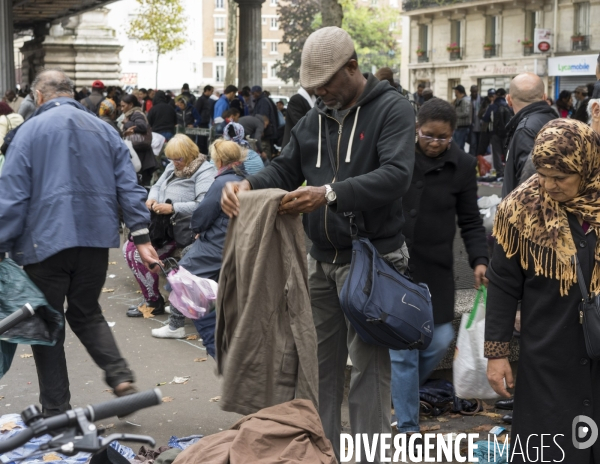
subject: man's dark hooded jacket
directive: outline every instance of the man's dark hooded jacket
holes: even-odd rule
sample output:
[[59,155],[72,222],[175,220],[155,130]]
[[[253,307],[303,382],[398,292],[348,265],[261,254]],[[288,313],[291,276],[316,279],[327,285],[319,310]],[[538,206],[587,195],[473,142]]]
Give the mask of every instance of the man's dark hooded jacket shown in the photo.
[[507,126],[507,132],[508,148],[504,176],[505,174],[502,192],[502,196],[505,197],[518,186],[522,171],[527,159],[533,148],[535,138],[544,125],[550,121],[558,117],[546,101],[540,101],[531,104],[519,111],[509,122]]
[[[303,215],[304,227],[313,244],[310,253],[317,261],[332,263],[349,263],[351,259],[351,240],[348,220],[343,213],[355,212],[359,235],[370,239],[381,255],[401,248],[404,241],[402,233],[403,219],[401,197],[408,189],[412,176],[415,154],[415,120],[411,104],[386,81],[381,81],[368,73],[366,86],[359,100],[349,111],[340,124],[320,100],[293,129],[290,142],[268,167],[248,179],[253,189],[272,188],[276,187],[291,191],[296,189],[306,180],[308,186],[331,185],[337,197],[337,203]],[[328,144],[336,165],[331,165]]]

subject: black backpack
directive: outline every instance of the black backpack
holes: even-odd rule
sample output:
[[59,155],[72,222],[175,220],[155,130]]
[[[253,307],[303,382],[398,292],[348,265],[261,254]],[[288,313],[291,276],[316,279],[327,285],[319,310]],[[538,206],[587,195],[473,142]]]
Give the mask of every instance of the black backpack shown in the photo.
[[493,114],[493,132],[497,135],[501,137],[505,137],[507,135],[507,131],[506,127],[513,115],[512,111],[508,106],[500,105]]
[[84,106],[98,116],[101,103],[106,99],[104,96],[96,103],[94,103],[90,96],[88,96],[82,101],[82,105],[85,102]]

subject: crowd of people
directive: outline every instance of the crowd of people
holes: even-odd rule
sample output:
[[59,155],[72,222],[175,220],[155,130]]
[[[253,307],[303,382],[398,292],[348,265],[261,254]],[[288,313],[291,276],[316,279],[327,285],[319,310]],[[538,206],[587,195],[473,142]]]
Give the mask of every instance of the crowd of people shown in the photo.
[[[228,223],[240,213],[239,192],[272,188],[286,190],[278,209],[279,215],[301,215],[311,246],[305,263],[318,348],[319,395],[318,408],[323,427],[339,459],[344,373],[348,356],[352,362],[349,401],[352,434],[390,433],[394,418],[398,434],[419,433],[419,388],[440,362],[455,336],[453,327],[455,299],[453,241],[458,224],[477,288],[489,287],[485,347],[490,383],[497,393],[508,398],[515,383],[508,358],[518,308],[521,312],[519,376],[515,392],[512,438],[563,434],[545,457],[567,455],[566,462],[599,463],[600,445],[583,451],[571,446],[571,419],[582,414],[600,420],[596,407],[599,366],[587,352],[579,309],[578,265],[589,292],[600,291],[600,251],[597,239],[600,222],[600,99],[588,98],[593,88],[578,87],[572,107],[570,92],[551,106],[540,78],[531,72],[515,76],[508,89],[490,89],[482,97],[477,86],[454,88],[456,99],[450,103],[436,97],[421,84],[412,95],[394,81],[392,69],[382,68],[375,74],[362,74],[351,36],[340,28],[326,27],[312,33],[303,47],[300,75],[301,88],[285,108],[260,87],[227,86],[220,96],[208,85],[197,99],[185,83],[177,96],[168,91],[139,89],[131,95],[98,81],[76,93],[70,78],[60,69],[42,70],[25,96],[8,91],[0,107],[0,127],[6,158],[0,177],[0,260],[9,252],[57,310],[67,301],[66,320],[101,369],[117,397],[135,392],[134,376],[120,352],[97,303],[107,270],[108,249],[120,246],[144,299],[126,310],[129,317],[164,314],[167,309],[154,263],[173,257],[193,275],[219,281]],[[364,342],[343,314],[339,297],[349,273],[353,246],[346,212],[356,215],[355,228],[398,270],[429,286],[433,308],[434,339],[424,351],[394,351]],[[55,414],[71,408],[63,334],[55,346],[33,346],[44,413]],[[504,178],[503,197],[494,225],[494,249],[491,257],[478,205],[477,156],[486,153],[490,145],[497,175]],[[168,324],[151,332],[155,338],[184,338],[185,315],[171,303]],[[214,335],[218,310],[194,322],[210,354],[215,357]],[[216,140],[185,133],[188,128],[215,128]],[[121,221],[130,232],[124,244],[118,239]],[[140,162],[138,176],[133,170],[133,152]],[[158,177],[162,156],[168,162]]]

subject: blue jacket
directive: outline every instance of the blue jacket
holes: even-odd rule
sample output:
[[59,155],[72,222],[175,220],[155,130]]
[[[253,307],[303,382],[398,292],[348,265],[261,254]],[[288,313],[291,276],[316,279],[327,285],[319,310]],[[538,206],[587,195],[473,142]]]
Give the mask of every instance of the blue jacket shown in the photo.
[[219,117],[222,117],[222,113],[227,110],[229,109],[230,105],[229,101],[226,95],[223,94],[218,100],[215,104],[214,109],[213,119],[215,119]]
[[149,227],[150,214],[145,206],[146,190],[138,185],[128,149],[114,129],[73,99],[61,96],[43,104],[29,120],[21,126],[8,150],[0,181],[0,253],[11,252],[13,259],[20,265],[37,263],[65,249],[76,247],[112,248],[120,246],[118,206],[121,206],[126,225],[132,232]]
[[222,261],[222,255],[229,219],[221,209],[221,194],[226,182],[237,182],[243,180],[243,176],[236,174],[233,169],[227,169],[216,177],[203,200],[193,213],[191,220],[191,227],[194,232],[200,234],[199,238],[194,242],[188,252],[184,255],[179,264],[194,275],[218,281]]

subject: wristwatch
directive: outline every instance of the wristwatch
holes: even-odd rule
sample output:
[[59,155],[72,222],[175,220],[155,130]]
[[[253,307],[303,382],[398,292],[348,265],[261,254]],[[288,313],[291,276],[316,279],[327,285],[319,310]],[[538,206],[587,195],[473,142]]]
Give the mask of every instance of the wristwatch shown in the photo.
[[328,185],[325,185],[326,192],[325,193],[325,198],[327,202],[327,205],[331,205],[336,203],[337,199],[336,193],[332,189],[331,185],[327,184]]

